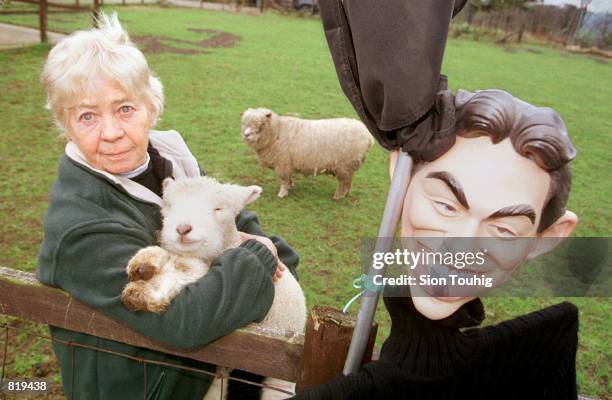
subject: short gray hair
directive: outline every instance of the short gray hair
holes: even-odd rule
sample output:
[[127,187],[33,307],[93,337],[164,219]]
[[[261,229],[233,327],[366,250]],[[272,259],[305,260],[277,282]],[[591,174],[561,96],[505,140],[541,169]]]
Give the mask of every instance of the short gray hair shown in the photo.
[[160,80],[153,75],[143,54],[130,40],[128,35],[119,22],[117,15],[113,13],[110,17],[102,13],[98,20],[98,27],[87,31],[77,31],[60,41],[50,52],[42,72],[41,80],[46,89],[47,97],[46,107],[52,111],[56,125],[60,130],[62,135],[66,135],[67,109],[75,106],[77,101],[90,91],[101,77],[114,81],[127,93],[138,98],[146,103],[154,125],[163,111],[164,103],[163,87]]

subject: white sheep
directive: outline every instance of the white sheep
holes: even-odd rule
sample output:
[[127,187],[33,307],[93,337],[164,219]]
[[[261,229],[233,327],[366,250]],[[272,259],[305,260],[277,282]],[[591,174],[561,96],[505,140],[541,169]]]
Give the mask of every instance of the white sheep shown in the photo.
[[334,195],[334,199],[341,199],[349,193],[353,175],[363,163],[367,152],[374,142],[373,138],[363,123],[353,119],[343,118],[308,120],[287,116],[279,116],[270,110],[263,108],[248,109],[242,113],[241,135],[243,139],[256,153],[261,165],[274,169],[281,181],[281,186],[277,196],[284,198],[293,184],[292,176],[295,171],[305,175],[332,174],[338,179],[339,185]]
[[[167,179],[163,182],[164,204],[162,208],[163,224],[160,236],[160,246],[147,247],[137,252],[129,262],[127,268],[129,282],[123,290],[122,300],[127,307],[133,310],[144,310],[159,313],[163,312],[184,286],[199,279],[208,272],[212,260],[226,250],[240,245],[240,237],[235,224],[235,218],[244,207],[258,198],[263,190],[258,186],[245,187],[229,184],[222,184],[209,177]],[[275,295],[273,303],[266,317],[259,325],[267,330],[303,333],[306,320],[306,305],[303,293],[298,283],[291,273],[286,271],[275,284]],[[267,377],[265,384],[293,391],[295,384]],[[217,398],[221,388],[220,380],[216,379],[205,398]],[[266,399],[278,398],[279,392],[264,389],[261,397]]]

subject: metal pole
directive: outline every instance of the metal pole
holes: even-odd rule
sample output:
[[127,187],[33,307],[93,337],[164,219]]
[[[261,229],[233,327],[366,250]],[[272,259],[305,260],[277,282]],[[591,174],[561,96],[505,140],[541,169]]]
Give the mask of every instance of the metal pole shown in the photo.
[[[403,203],[410,179],[413,163],[412,159],[407,153],[400,151],[396,164],[379,231],[375,251],[380,252],[385,252],[389,250],[392,243],[389,239],[395,236],[401,214]],[[378,300],[378,292],[366,292],[362,298],[355,328],[345,363],[343,373],[346,375],[357,370],[361,364],[369,336],[370,329],[372,325]],[[384,273],[384,269],[374,269],[371,265],[368,275],[370,279],[375,275]]]

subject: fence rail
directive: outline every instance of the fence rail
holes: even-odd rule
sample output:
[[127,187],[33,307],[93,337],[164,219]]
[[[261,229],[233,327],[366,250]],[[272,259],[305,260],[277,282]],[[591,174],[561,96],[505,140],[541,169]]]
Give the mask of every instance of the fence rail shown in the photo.
[[74,5],[64,3],[50,2],[46,0],[12,0],[12,1],[25,3],[29,4],[38,5],[38,11],[18,11],[22,14],[38,14],[39,18],[39,23],[40,41],[43,43],[47,41],[47,17],[50,7],[58,8],[66,12],[91,12],[92,16],[92,23],[95,28],[100,9],[100,0],[93,0],[92,6],[82,6],[79,4],[79,0],[76,0]]
[[[70,296],[67,292],[41,284],[34,274],[0,266],[0,313],[43,324],[55,326],[78,332],[175,355],[297,383],[300,390],[326,381],[341,372],[343,361],[346,356],[354,327],[355,318],[328,307],[314,307],[308,321],[306,335],[289,335],[282,332],[271,332],[255,325],[250,325],[216,340],[203,347],[192,350],[177,349],[148,338],[87,306]],[[377,327],[374,323],[364,361],[371,361]]]
[[204,347],[191,351],[180,350],[152,340],[117,322],[81,303],[62,290],[42,285],[32,273],[0,267],[0,310],[2,314],[10,315],[42,324],[51,325],[133,345],[232,368],[237,368],[262,375],[296,382],[298,375],[298,367],[304,340],[303,336],[291,337],[264,332],[256,327],[248,327],[238,330],[215,341]]

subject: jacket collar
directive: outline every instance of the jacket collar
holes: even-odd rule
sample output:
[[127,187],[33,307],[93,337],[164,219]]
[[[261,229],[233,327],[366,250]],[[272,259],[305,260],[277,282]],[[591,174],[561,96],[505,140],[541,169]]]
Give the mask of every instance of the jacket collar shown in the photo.
[[[200,170],[197,161],[190,151],[180,134],[176,131],[155,131],[153,130],[149,132],[149,140],[152,146],[158,150],[161,156],[171,161],[173,168],[173,178],[196,177],[200,175]],[[161,207],[164,204],[162,198],[144,186],[128,178],[106,172],[95,168],[90,165],[83,154],[74,142],[70,141],[66,144],[65,153],[69,158],[88,169],[102,176],[113,183],[119,185],[123,188],[131,195],[141,200],[156,204]]]

